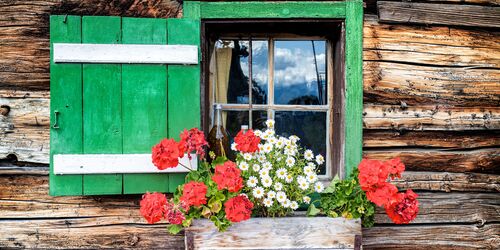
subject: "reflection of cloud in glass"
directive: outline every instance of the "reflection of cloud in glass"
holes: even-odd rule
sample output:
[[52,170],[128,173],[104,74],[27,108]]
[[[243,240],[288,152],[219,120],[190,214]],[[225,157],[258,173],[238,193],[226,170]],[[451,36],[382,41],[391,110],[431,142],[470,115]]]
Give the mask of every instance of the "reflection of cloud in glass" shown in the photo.
[[[317,80],[314,57],[311,46],[307,47],[303,46],[303,48],[297,47],[292,49],[279,47],[275,48],[275,73],[274,71],[275,82],[281,85],[292,85],[310,83]],[[325,72],[325,55],[324,50],[319,53],[320,49],[316,48],[316,60],[318,64],[318,69],[319,73]]]

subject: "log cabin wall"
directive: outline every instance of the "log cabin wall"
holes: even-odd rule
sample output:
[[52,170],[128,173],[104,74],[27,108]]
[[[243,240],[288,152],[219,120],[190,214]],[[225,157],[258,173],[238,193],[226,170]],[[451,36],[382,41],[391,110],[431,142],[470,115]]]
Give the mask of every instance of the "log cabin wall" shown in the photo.
[[[409,169],[401,180],[395,181],[399,188],[412,188],[420,195],[421,211],[414,223],[402,226],[391,224],[382,210],[377,210],[375,227],[363,231],[364,248],[496,248],[500,247],[500,114],[500,4],[497,0],[436,0],[409,2],[369,0],[365,2],[364,47],[364,153],[367,157],[380,158],[401,157]],[[2,0],[0,6],[0,248],[20,247],[37,248],[104,248],[108,247],[181,249],[185,246],[183,236],[169,236],[164,225],[146,225],[138,212],[138,196],[65,197],[48,197],[49,119],[49,14],[140,16],[164,18],[182,16],[182,5],[176,1],[156,0],[81,0]]]

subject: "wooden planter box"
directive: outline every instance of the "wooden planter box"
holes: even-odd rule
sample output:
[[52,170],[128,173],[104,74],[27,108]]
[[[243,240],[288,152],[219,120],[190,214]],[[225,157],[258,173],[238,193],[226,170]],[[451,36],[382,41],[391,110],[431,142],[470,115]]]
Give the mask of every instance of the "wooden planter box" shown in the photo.
[[225,232],[218,232],[211,222],[207,220],[196,220],[190,228],[186,229],[185,236],[186,249],[295,249],[360,249],[361,245],[361,222],[359,219],[355,220],[350,220],[342,218],[316,217],[286,217],[282,218],[252,218],[246,221],[234,224]]

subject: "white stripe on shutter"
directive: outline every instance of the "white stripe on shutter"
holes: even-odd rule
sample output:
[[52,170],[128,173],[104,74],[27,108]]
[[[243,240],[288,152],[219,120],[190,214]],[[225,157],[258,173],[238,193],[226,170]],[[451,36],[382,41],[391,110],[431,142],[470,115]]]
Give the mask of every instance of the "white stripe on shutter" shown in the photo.
[[[53,157],[53,169],[55,174],[98,174],[143,173],[176,173],[189,172],[189,170],[180,165],[174,168],[170,168],[163,170],[158,170],[152,163],[152,159],[151,154],[55,154]],[[192,154],[191,165],[187,156],[187,155],[180,159],[180,163],[194,170],[197,170],[197,158],[196,154]]]
[[59,43],[53,43],[53,59],[55,63],[126,63],[149,64],[198,64],[198,47],[193,45],[146,45],[124,44],[81,44]]

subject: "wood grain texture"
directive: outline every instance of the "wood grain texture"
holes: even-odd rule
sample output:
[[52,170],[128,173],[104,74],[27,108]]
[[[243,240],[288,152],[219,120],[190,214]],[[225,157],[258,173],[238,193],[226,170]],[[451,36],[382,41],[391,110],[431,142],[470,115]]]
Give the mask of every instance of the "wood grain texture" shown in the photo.
[[496,106],[492,107],[482,106],[484,107],[465,107],[431,106],[421,105],[415,106],[395,105],[388,105],[366,104],[363,111],[363,121],[365,129],[384,129],[407,130],[418,130],[447,131],[454,130],[458,131],[471,130],[496,130],[500,129],[500,107]]
[[433,148],[448,149],[453,149],[457,150],[464,149],[495,148],[500,148],[500,131],[496,130],[492,131],[407,131],[403,130],[399,131],[383,130],[364,130],[363,135],[363,145],[366,150],[376,148],[380,149],[385,148],[391,148],[395,150],[401,149],[406,147],[413,148],[425,148],[429,149]]
[[190,228],[186,229],[186,245],[188,250],[203,249],[233,249],[237,248],[252,249],[302,249],[306,248],[319,249],[354,249],[355,239],[355,235],[361,235],[361,224],[360,220],[349,220],[342,218],[314,217],[307,218],[301,217],[286,217],[284,218],[253,218],[250,220],[234,224],[225,232],[218,232],[212,222],[208,220],[195,220]]
[[365,157],[372,159],[378,159],[387,160],[391,158],[398,157],[405,163],[406,169],[414,171],[460,172],[500,173],[500,148],[491,148],[489,149],[468,150],[464,151],[415,149],[399,149],[377,150],[366,150],[363,152]]
[[[500,218],[498,210],[500,207],[500,193],[483,193],[461,192],[453,192],[449,193],[433,192],[417,191],[419,204],[419,212],[416,218],[411,224],[435,224],[458,223],[482,225],[492,223],[500,223]],[[374,221],[378,224],[390,224],[392,222],[386,214],[383,208],[377,207]]]
[[500,27],[500,11],[499,7],[465,5],[420,3],[400,2],[378,1],[377,4],[379,16],[379,21],[384,22],[411,23],[418,24],[429,24],[452,25],[470,26],[479,27]]
[[433,225],[411,226],[379,226],[367,229],[363,229],[363,245],[364,249],[498,249],[500,246],[500,224],[494,223],[483,225]]
[[403,189],[425,190],[434,191],[450,192],[453,191],[476,192],[500,192],[500,176],[493,174],[462,173],[434,172],[426,172],[406,171],[403,175],[401,179],[397,179],[391,180],[398,188]]

